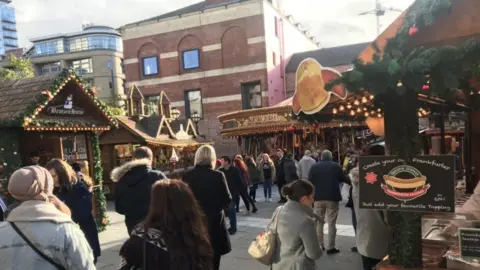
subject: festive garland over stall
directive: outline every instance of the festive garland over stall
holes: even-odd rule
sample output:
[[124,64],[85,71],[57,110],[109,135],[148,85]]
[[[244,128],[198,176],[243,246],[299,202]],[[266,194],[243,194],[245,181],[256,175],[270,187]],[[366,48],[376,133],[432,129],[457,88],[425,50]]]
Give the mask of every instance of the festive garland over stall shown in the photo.
[[100,148],[99,137],[96,133],[92,133],[91,138],[91,142],[93,153],[93,166],[94,172],[93,179],[95,187],[93,191],[95,196],[96,220],[98,231],[104,231],[110,223],[108,217],[106,213],[107,209],[107,202],[104,191],[103,186],[103,170],[101,162],[101,153]]

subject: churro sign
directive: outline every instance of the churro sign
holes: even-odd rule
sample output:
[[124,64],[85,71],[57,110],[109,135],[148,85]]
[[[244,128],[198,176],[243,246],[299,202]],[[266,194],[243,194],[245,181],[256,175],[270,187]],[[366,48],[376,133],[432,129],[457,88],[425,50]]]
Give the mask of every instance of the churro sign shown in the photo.
[[454,212],[455,208],[455,157],[447,154],[442,156],[420,156],[416,157],[407,165],[405,161],[394,156],[369,156],[361,157],[359,161],[360,171],[359,178],[360,194],[359,207],[367,209],[379,209],[397,211],[438,212]]

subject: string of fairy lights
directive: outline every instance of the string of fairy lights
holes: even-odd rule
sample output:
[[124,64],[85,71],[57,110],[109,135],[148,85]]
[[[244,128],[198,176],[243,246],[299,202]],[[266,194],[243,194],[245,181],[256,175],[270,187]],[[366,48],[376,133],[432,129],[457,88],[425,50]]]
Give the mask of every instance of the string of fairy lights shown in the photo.
[[[332,115],[348,115],[352,117],[358,116],[367,118],[370,117],[374,117],[383,118],[383,110],[377,107],[373,104],[374,96],[372,95],[364,95],[364,96],[357,98],[352,101],[346,101],[341,103],[337,106],[332,109]],[[419,108],[418,113],[418,117],[420,118],[428,116],[430,113],[430,111],[424,108]]]

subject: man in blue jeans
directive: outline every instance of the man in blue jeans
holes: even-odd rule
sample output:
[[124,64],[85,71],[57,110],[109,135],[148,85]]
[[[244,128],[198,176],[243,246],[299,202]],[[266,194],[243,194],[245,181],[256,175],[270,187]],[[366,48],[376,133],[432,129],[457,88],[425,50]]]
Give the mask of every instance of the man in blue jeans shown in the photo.
[[229,156],[223,156],[222,159],[223,167],[219,170],[224,173],[227,183],[229,189],[232,196],[232,199],[229,205],[228,215],[230,222],[230,227],[228,230],[231,235],[235,234],[237,230],[236,213],[235,203],[238,197],[243,184],[240,170],[232,165],[232,162]]

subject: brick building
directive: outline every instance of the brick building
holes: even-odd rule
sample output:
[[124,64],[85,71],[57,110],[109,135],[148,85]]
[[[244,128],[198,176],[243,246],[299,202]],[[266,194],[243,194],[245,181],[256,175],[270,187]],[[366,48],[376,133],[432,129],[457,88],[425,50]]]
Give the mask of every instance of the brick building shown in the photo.
[[126,25],[120,28],[124,43],[124,63],[127,88],[136,85],[147,99],[157,100],[162,90],[171,98],[172,106],[180,110],[183,116],[188,118],[195,112],[203,117],[199,124],[199,132],[214,141],[218,154],[233,154],[236,150],[236,142],[223,140],[219,134],[220,127],[216,116],[226,112],[274,105],[286,97],[285,78],[285,62],[293,53],[318,48],[318,44],[314,38],[289,16],[284,16],[275,0],[207,0],[160,16]]

